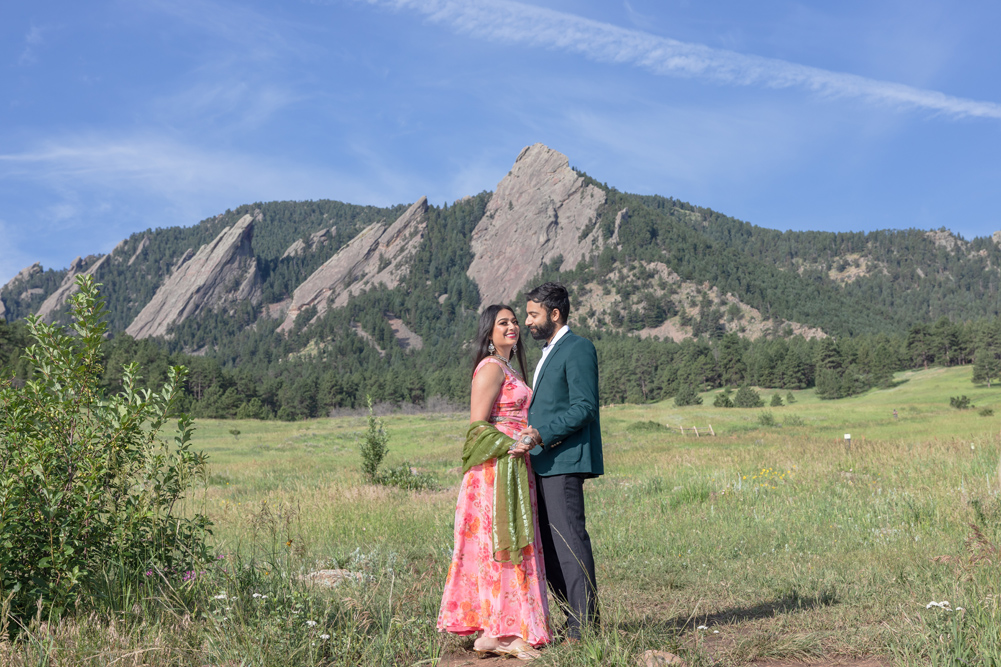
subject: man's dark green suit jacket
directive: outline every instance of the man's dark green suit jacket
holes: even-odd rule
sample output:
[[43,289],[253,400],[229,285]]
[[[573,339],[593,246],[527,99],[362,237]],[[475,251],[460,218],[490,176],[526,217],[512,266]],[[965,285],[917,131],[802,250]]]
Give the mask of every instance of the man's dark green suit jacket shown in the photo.
[[530,451],[533,470],[542,477],[569,474],[582,474],[593,478],[603,474],[603,463],[599,416],[597,359],[595,348],[590,341],[568,331],[555,344],[538,373],[528,413],[528,423],[539,431],[543,444]]

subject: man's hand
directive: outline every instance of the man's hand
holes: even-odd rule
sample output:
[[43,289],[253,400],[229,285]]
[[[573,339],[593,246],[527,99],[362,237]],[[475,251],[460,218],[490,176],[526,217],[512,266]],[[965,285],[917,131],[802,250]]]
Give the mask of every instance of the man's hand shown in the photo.
[[[518,434],[515,444],[509,451],[511,458],[517,458],[522,457],[537,445],[541,444],[541,438],[538,431],[530,426],[528,426]],[[530,442],[525,442],[527,440]]]

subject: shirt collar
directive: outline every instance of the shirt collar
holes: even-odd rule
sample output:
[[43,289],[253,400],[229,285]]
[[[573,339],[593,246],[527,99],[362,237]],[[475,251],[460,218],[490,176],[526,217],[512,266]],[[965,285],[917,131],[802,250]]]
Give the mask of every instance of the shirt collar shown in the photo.
[[569,329],[567,325],[561,325],[561,327],[556,333],[548,344],[544,346],[543,351],[545,351],[553,347],[560,338],[567,333],[569,333]]

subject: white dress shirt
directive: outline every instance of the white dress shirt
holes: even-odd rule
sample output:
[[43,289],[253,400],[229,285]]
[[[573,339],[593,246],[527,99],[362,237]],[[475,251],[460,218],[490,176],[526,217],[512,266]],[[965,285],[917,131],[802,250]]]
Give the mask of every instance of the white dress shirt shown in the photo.
[[570,332],[569,328],[565,325],[563,325],[557,331],[548,344],[543,347],[542,355],[535,369],[533,377],[533,384],[532,388],[534,393],[535,389],[535,385],[538,379],[540,371],[547,357],[552,350],[556,343],[561,337]]

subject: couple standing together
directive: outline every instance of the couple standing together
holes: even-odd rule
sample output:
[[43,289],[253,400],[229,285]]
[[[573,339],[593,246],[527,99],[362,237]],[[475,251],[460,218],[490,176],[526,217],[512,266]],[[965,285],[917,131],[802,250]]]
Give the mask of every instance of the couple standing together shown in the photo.
[[[534,339],[547,342],[533,376],[533,386],[528,386],[520,327],[514,309],[505,305],[489,305],[481,315],[476,339],[470,414],[471,424],[463,451],[464,475],[455,512],[454,548],[437,623],[438,630],[464,635],[475,634],[474,649],[480,655],[498,654],[531,660],[540,656],[535,648],[551,642],[546,582],[568,618],[561,634],[570,641],[581,639],[582,629],[597,625],[598,609],[593,555],[585,523],[583,481],[603,474],[598,402],[597,354],[591,342],[572,333],[567,326],[570,305],[567,290],[559,283],[546,283],[527,293],[527,326]],[[520,373],[512,365],[517,360]]]

